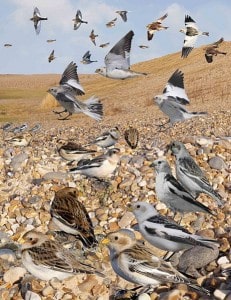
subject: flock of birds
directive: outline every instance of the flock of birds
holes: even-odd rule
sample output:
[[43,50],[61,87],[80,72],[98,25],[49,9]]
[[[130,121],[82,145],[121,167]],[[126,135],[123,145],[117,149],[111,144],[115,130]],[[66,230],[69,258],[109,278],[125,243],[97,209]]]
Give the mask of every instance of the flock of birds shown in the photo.
[[[83,253],[102,244],[107,245],[110,253],[111,266],[118,275],[128,281],[145,287],[150,286],[154,288],[163,283],[184,283],[203,294],[210,295],[210,291],[198,285],[196,281],[179,272],[169,261],[154,255],[150,249],[144,246],[143,242],[135,238],[134,229],[123,229],[110,233],[100,242],[95,235],[91,219],[85,207],[78,199],[78,191],[73,188],[66,187],[56,192],[50,208],[51,220],[57,227],[56,231],[73,237],[80,242]],[[171,168],[165,159],[156,159],[151,165],[155,170],[156,174],[155,190],[157,198],[173,211],[183,214],[189,212],[197,212],[214,215],[213,211],[196,199],[203,192],[215,200],[218,206],[223,206],[222,197],[212,187],[205,174],[188,152],[184,144],[178,141],[173,141],[168,148],[175,157],[176,178],[172,175]],[[50,239],[46,234],[33,230],[24,234],[20,240],[23,264],[30,273],[41,280],[49,280],[55,277],[61,280],[78,273],[95,274],[105,278],[104,272],[85,262],[83,257],[78,257],[54,239]],[[218,241],[206,238],[190,232],[172,219],[159,214],[152,204],[138,201],[132,203],[128,209],[133,212],[138,224],[134,228],[139,231],[145,240],[156,247],[169,252],[177,252],[197,246],[210,248],[219,247]],[[70,164],[69,172],[100,180],[110,178],[118,166],[121,155],[119,148],[114,147],[120,138],[120,131],[116,126],[83,146],[69,142],[58,149],[58,154]],[[99,122],[103,116],[103,106],[98,98],[92,97],[85,101],[80,101],[75,97],[86,94],[80,83],[77,72],[77,65],[72,61],[64,71],[57,87],[52,87],[48,90],[65,110],[53,112],[59,115],[61,120],[65,120],[75,113],[83,113]],[[156,96],[154,100],[162,112],[167,115],[171,124],[205,114],[207,112],[190,112],[184,107],[190,103],[184,88],[184,75],[180,70],[176,70],[169,78],[161,95]],[[111,79],[124,79],[147,75],[146,73],[136,72],[130,69],[130,58],[131,42],[134,35],[134,31],[130,31],[115,44],[105,57],[105,67],[97,69],[96,73]],[[209,34],[199,30],[195,22],[190,16],[185,15],[185,28],[181,30],[185,35],[184,44],[182,50],[182,57],[186,58],[192,50],[198,36]],[[150,41],[156,32],[168,29],[161,23],[168,17],[167,13],[156,21],[147,25],[147,37]],[[137,147],[139,139],[139,133],[136,128],[131,127],[124,132],[124,138],[133,150]],[[205,55],[207,61],[211,63],[214,55],[227,54],[216,49],[222,44],[223,38],[207,47]],[[41,16],[39,9],[35,8],[32,19],[37,35],[41,28],[41,22],[48,19]],[[88,22],[82,19],[82,11],[78,10],[74,19],[74,30],[78,29],[81,25]],[[93,145],[106,149],[105,153],[92,157],[96,151],[88,147]],[[20,133],[27,129],[26,123],[11,130],[15,133]],[[91,63],[91,55],[88,50],[83,57],[83,63]],[[117,11],[123,21],[127,22],[127,11]],[[97,36],[92,29],[90,38],[94,44]],[[116,18],[106,24],[107,27],[115,26]],[[29,131],[35,132],[41,128],[39,123]],[[5,131],[9,131],[11,124],[6,124],[1,128]],[[10,139],[12,145],[21,145],[14,139]],[[51,52],[49,63],[54,59],[54,51]],[[72,166],[72,162],[77,162],[76,166]],[[107,43],[100,46],[107,47]]]

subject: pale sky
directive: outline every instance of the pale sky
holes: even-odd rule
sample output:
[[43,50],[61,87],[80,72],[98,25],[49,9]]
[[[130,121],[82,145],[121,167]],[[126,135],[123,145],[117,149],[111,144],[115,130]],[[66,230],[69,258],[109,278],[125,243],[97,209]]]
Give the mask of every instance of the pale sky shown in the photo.
[[[231,0],[197,0],[189,1],[180,0],[174,1],[166,0],[60,0],[1,0],[0,21],[0,74],[25,74],[56,73],[61,74],[72,60],[78,64],[78,73],[94,73],[95,69],[104,66],[104,57],[109,51],[128,31],[133,30],[135,34],[132,41],[130,64],[163,56],[170,53],[181,51],[184,35],[178,31],[184,27],[184,20],[185,14],[189,14],[197,23],[198,27],[203,31],[209,31],[210,37],[203,36],[198,39],[195,47],[214,42],[223,36],[226,41],[230,41],[231,23]],[[146,25],[160,17],[167,12],[168,16],[162,24],[169,27],[166,31],[157,32],[151,41],[147,41]],[[38,7],[42,16],[47,17],[49,21],[42,21],[40,34],[36,35],[33,24],[30,20],[33,14],[34,7]],[[81,10],[84,20],[88,21],[88,24],[82,24],[78,30],[73,30],[73,22],[77,9]],[[89,50],[92,54],[91,59],[99,62],[88,65],[80,64],[83,54]],[[114,12],[117,10],[128,10],[128,21],[124,23],[119,15]],[[96,40],[97,47],[91,42],[89,35],[92,29],[100,36]],[[114,28],[107,28],[105,24],[115,18],[118,17]],[[57,58],[48,64],[48,57],[53,48]],[[110,46],[100,49],[99,44],[110,42]],[[149,49],[139,49],[140,44],[148,45]],[[47,43],[46,39],[57,39],[55,43]],[[4,47],[5,42],[14,45],[9,48]]]

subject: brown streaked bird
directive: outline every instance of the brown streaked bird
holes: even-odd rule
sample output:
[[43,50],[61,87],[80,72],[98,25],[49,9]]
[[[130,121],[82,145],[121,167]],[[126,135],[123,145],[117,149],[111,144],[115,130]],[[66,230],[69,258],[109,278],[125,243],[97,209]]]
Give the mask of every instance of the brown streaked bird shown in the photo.
[[40,32],[41,28],[41,21],[44,20],[48,20],[48,18],[46,17],[42,17],[38,8],[36,6],[33,13],[33,17],[29,19],[34,22],[34,26],[37,36]]
[[74,30],[77,30],[80,26],[82,23],[88,24],[88,23],[87,21],[83,21],[82,18],[82,14],[80,10],[77,10],[76,15],[74,19],[71,20],[74,21]]
[[71,162],[78,161],[96,152],[95,150],[87,149],[73,142],[68,142],[68,143],[60,147],[58,150],[59,155],[64,159]]
[[56,39],[49,39],[48,38],[47,43],[51,43],[56,41]]
[[127,15],[128,11],[124,10],[120,10],[122,11],[116,11],[117,14],[119,14],[124,22],[127,22]]
[[53,49],[48,58],[48,61],[49,63],[56,58],[54,55],[54,51]]
[[3,45],[5,46],[3,47],[7,47],[7,48],[12,46],[12,44],[7,43]]
[[78,199],[78,191],[74,188],[69,187],[65,187],[55,193],[55,197],[51,204],[50,213],[52,217],[52,222],[60,229],[58,230],[68,234],[76,236],[83,243],[84,247],[91,247],[97,244],[93,228],[92,222],[87,211],[85,207]]
[[107,23],[106,24],[107,27],[110,28],[115,26],[115,21],[116,23],[117,18],[114,18],[114,19],[110,21]]
[[96,34],[94,34],[94,30],[93,28],[89,36],[89,37],[95,46],[96,46],[95,38],[99,36]]
[[130,148],[135,149],[137,147],[139,140],[139,133],[137,129],[131,126],[129,126],[129,127],[126,131],[125,129],[124,136],[125,140],[130,147]]
[[224,38],[220,38],[220,39],[212,44],[211,44],[206,47],[202,49],[205,50],[205,56],[206,60],[208,63],[212,63],[213,61],[213,57],[218,55],[219,54],[225,55],[228,53],[224,52],[217,50],[217,49],[224,40]]
[[158,20],[151,23],[146,26],[147,30],[147,35],[148,41],[152,40],[154,33],[161,30],[165,30],[169,28],[168,27],[162,26],[162,22],[166,17],[167,19],[168,14],[166,12],[166,14],[159,18]]
[[204,35],[209,36],[209,32],[203,32],[199,30],[197,25],[195,21],[188,15],[186,15],[185,18],[185,28],[184,28],[179,31],[185,34],[184,43],[182,48],[182,52],[181,56],[182,58],[186,58],[193,49],[199,35]]
[[100,44],[99,47],[103,48],[107,47],[110,43],[108,42],[106,43]]
[[64,248],[61,244],[51,239],[46,235],[40,232],[33,230],[30,231],[25,233],[19,240],[20,243],[22,243],[21,252],[22,262],[25,267],[32,275],[41,280],[48,281],[55,277],[59,279],[59,280],[63,280],[71,276],[79,274],[95,274],[100,276],[104,276],[99,272],[92,266],[83,262],[81,262],[83,258],[79,258],[75,255],[69,250]]

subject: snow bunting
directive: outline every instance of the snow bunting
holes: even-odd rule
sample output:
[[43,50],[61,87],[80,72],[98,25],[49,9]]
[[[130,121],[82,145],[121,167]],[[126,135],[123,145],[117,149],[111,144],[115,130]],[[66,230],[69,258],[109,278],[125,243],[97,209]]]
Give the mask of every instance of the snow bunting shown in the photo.
[[156,179],[155,188],[156,194],[159,200],[164,203],[174,211],[178,211],[183,213],[186,212],[200,212],[212,214],[214,213],[207,207],[195,199],[191,194],[189,190],[187,191],[175,178],[172,174],[171,169],[167,161],[163,159],[156,159],[150,166],[155,168],[156,174]]
[[88,24],[88,23],[87,21],[83,21],[82,18],[82,14],[80,10],[77,10],[76,15],[74,19],[71,20],[74,21],[74,30],[77,30],[80,26],[82,23]]
[[107,47],[110,43],[108,42],[106,43],[100,44],[99,47],[103,48]]
[[201,192],[207,194],[215,200],[219,206],[223,205],[222,197],[213,188],[206,177],[204,172],[200,168],[190,155],[186,148],[184,144],[178,141],[175,141],[170,144],[170,148],[172,152],[176,159],[175,163],[176,171],[177,178],[187,191],[195,197],[198,197]]
[[166,14],[159,18],[158,20],[151,23],[146,26],[147,30],[147,35],[148,41],[152,40],[154,33],[161,30],[165,30],[169,28],[167,27],[162,25],[162,21],[167,18],[168,14],[166,12]]
[[34,8],[33,17],[29,19],[34,22],[34,27],[37,35],[38,33],[39,35],[41,28],[41,21],[44,20],[48,20],[48,18],[46,17],[42,17],[38,8],[36,7]]
[[102,241],[102,243],[108,246],[110,253],[110,259],[113,270],[121,277],[127,281],[145,286],[151,285],[152,287],[156,287],[163,283],[184,283],[196,290],[203,293],[210,294],[210,292],[202,287],[198,286],[197,283],[191,280],[179,272],[169,263],[156,256],[142,243],[136,240],[135,235],[131,230],[126,229],[122,229],[116,232],[110,233]]
[[97,243],[94,233],[93,226],[91,220],[85,207],[78,199],[78,191],[74,188],[66,187],[54,193],[56,194],[51,204],[50,213],[52,217],[52,222],[62,231],[71,235],[77,236],[82,242],[85,247],[91,247]]
[[95,72],[103,76],[108,77],[114,79],[125,79],[135,77],[142,75],[148,75],[145,73],[137,72],[130,70],[130,56],[131,42],[134,35],[134,31],[129,31],[109,52],[105,57],[105,59],[104,59],[106,67],[101,68],[97,69],[96,70]]
[[109,149],[105,154],[98,156],[92,159],[88,159],[84,161],[80,161],[80,165],[79,163],[76,167],[69,169],[70,173],[76,173],[84,175],[88,177],[102,178],[106,178],[112,175],[116,168],[120,158],[119,154],[120,150],[117,148],[112,148],[114,149]]
[[97,36],[98,38],[98,35],[94,33],[94,29],[93,28],[89,36],[89,37],[95,46],[96,46],[96,41],[95,40]]
[[110,21],[107,23],[106,22],[106,27],[110,28],[115,26],[115,23],[117,19],[118,18],[114,18],[114,19]]
[[86,145],[87,146],[94,144],[98,146],[103,148],[107,148],[113,146],[118,142],[120,135],[120,133],[118,127],[114,127],[107,131],[102,133],[102,134],[93,140],[93,141]]
[[19,242],[22,242],[21,252],[22,254],[22,262],[26,269],[34,276],[42,280],[46,280],[47,281],[55,277],[62,280],[74,275],[83,273],[90,274],[95,274],[101,276],[103,275],[93,267],[80,261],[74,254],[67,249],[63,248],[61,244],[55,241],[48,238],[48,236],[40,232],[37,232],[34,230],[28,232],[23,235]]
[[127,22],[127,15],[128,11],[124,10],[119,10],[121,11],[116,11],[116,13],[120,15],[120,16],[124,22]]
[[48,61],[49,63],[56,58],[54,55],[54,51],[53,49],[48,58]]
[[87,51],[83,56],[81,62],[81,63],[85,64],[89,64],[94,62],[98,62],[95,60],[94,61],[90,59],[91,55],[90,51]]
[[166,217],[159,214],[154,207],[154,206],[149,203],[139,201],[131,204],[130,209],[134,214],[138,222],[140,232],[145,240],[146,240],[151,244],[156,247],[166,251],[176,252],[196,246],[196,245],[204,247],[212,248],[211,244],[219,244],[216,240],[207,239],[201,236],[195,234],[191,234],[189,231],[172,220]]
[[54,113],[61,114],[67,111],[68,115],[60,120],[65,120],[74,113],[79,113],[81,112],[85,114],[98,121],[102,119],[103,111],[103,107],[101,103],[98,98],[92,97],[87,100],[83,102],[75,98],[75,94],[79,95],[83,95],[85,93],[82,87],[79,83],[77,72],[77,67],[75,63],[71,62],[67,67],[62,75],[62,77],[59,83],[60,85],[57,87],[52,87],[47,91],[52,95],[53,95],[58,102],[64,107],[64,110],[60,112],[54,111]]
[[219,54],[225,55],[228,53],[220,51],[217,49],[219,46],[224,40],[225,39],[221,38],[220,39],[212,44],[211,44],[206,47],[202,49],[205,50],[205,56],[206,60],[208,63],[212,63],[213,61],[213,57],[218,55]]
[[209,36],[209,32],[203,32],[199,30],[197,26],[195,21],[188,15],[186,15],[185,18],[185,28],[184,28],[179,31],[185,34],[184,43],[182,50],[182,54],[181,57],[186,58],[193,49],[197,39],[199,35],[204,35]]

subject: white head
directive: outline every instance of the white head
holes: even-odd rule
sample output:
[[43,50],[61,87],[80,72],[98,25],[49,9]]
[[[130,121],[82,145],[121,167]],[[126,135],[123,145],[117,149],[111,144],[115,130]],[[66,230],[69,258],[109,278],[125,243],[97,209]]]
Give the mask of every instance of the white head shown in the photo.
[[99,68],[95,70],[95,73],[97,73],[103,76],[106,76],[107,72],[106,71],[106,67],[101,67],[103,68]]
[[46,241],[49,240],[47,236],[44,234],[40,232],[34,231],[36,230],[32,230],[30,231],[25,233],[19,240],[19,242],[22,242],[22,250],[29,249],[33,247],[38,247]]
[[168,163],[165,159],[158,159],[154,161],[150,166],[155,168],[157,174],[161,172],[165,172],[166,173],[171,174],[171,169]]
[[102,240],[102,243],[107,245],[110,250],[111,251],[118,254],[119,253],[125,250],[130,248],[134,245],[136,244],[136,240],[135,235],[133,231],[128,229],[121,229],[121,230],[114,232],[108,234],[105,239]]
[[170,148],[174,156],[175,154],[176,158],[177,156],[182,154],[183,153],[188,153],[187,149],[186,148],[183,143],[178,141],[175,141],[171,143]]
[[145,202],[137,201],[139,202],[132,203],[131,206],[131,210],[134,214],[138,222],[139,223],[143,222],[149,218],[158,214],[158,213],[152,204]]

